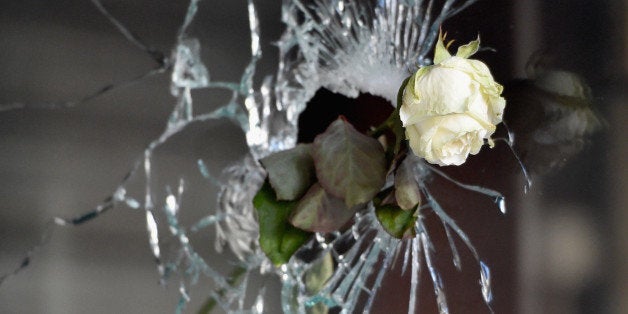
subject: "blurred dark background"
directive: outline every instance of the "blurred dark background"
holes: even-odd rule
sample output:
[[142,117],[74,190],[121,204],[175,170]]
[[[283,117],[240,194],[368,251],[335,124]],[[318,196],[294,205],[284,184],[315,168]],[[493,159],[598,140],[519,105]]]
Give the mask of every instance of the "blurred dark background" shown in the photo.
[[[499,235],[514,244],[506,254],[512,267],[509,300],[498,300],[514,313],[628,313],[628,194],[626,161],[628,113],[626,92],[628,67],[628,4],[625,0],[517,1],[481,0],[445,25],[450,37],[466,43],[480,33],[483,44],[497,50],[477,55],[492,68],[498,83],[525,77],[524,67],[533,53],[542,50],[553,57],[553,66],[583,75],[593,90],[595,108],[608,125],[592,136],[590,145],[562,168],[537,179],[531,192],[514,201],[506,223],[509,233]],[[175,99],[169,93],[169,74],[162,74],[116,89],[77,107],[61,109],[17,109],[0,113],[0,274],[13,270],[28,249],[37,244],[52,216],[73,216],[91,209],[110,193],[141,155],[146,145],[162,132]],[[121,207],[79,228],[57,228],[49,243],[40,249],[27,270],[6,280],[0,288],[0,313],[171,313],[178,298],[175,285],[162,289],[147,244],[143,212]],[[108,84],[135,78],[158,66],[156,62],[132,45],[87,0],[36,1],[4,1],[0,1],[0,104],[59,102],[78,100]],[[204,1],[190,32],[201,40],[203,57],[213,81],[237,81],[249,60],[249,38],[246,1]],[[169,55],[186,9],[187,1],[106,0],[102,4],[149,45]],[[221,164],[240,156],[246,150],[242,133],[230,124],[221,122],[214,128],[193,133],[185,146],[168,146],[160,153],[174,167],[196,157]],[[281,36],[280,1],[256,1],[260,15],[264,56],[257,75],[274,74],[278,50],[271,44]],[[195,93],[196,109],[202,113],[226,102],[229,94]],[[202,300],[195,300],[189,308],[192,313]],[[209,143],[206,136],[210,133],[216,137]]]

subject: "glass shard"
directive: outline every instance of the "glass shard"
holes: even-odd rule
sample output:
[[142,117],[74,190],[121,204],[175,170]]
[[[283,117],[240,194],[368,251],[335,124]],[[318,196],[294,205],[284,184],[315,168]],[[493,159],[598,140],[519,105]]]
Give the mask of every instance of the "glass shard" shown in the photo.
[[[172,78],[173,88],[185,88],[193,89],[206,87],[209,82],[209,76],[207,68],[205,67],[200,58],[200,44],[197,38],[187,38],[178,43],[174,55],[175,53],[174,60],[176,60],[172,71]],[[177,96],[176,89],[173,96]]]
[[[179,301],[174,312],[183,312],[195,293],[194,287],[204,280],[212,289],[201,292],[207,300],[201,311],[209,312],[217,308],[229,313],[262,313],[278,303],[285,313],[310,313],[315,309],[336,310],[342,313],[369,312],[384,280],[394,265],[397,255],[403,255],[403,273],[410,266],[411,277],[408,313],[414,313],[418,307],[418,294],[421,265],[424,261],[429,273],[440,313],[449,313],[444,284],[433,260],[436,251],[424,223],[425,212],[432,211],[443,224],[456,268],[461,269],[459,252],[455,245],[454,235],[463,241],[480,265],[481,291],[487,304],[491,303],[490,270],[481,260],[471,240],[430,193],[430,176],[441,176],[461,188],[489,196],[497,202],[501,211],[505,213],[504,196],[497,191],[461,183],[417,159],[410,169],[426,199],[414,226],[416,237],[403,240],[392,237],[379,224],[372,203],[355,214],[351,228],[324,234],[319,233],[308,242],[284,265],[275,268],[262,251],[259,244],[259,226],[252,201],[267,176],[257,160],[276,152],[296,146],[299,115],[319,88],[323,87],[349,97],[364,93],[381,96],[394,103],[401,82],[420,66],[431,63],[427,57],[442,23],[475,1],[445,0],[439,6],[435,1],[403,0],[355,1],[283,0],[281,20],[285,23],[285,31],[277,43],[279,57],[276,76],[264,75],[261,85],[256,86],[257,64],[262,58],[262,39],[255,1],[248,0],[247,8],[250,36],[250,61],[237,82],[212,82],[201,55],[199,39],[189,35],[189,28],[197,17],[201,0],[191,0],[170,58],[165,58],[134,35],[97,0],[92,0],[95,6],[130,42],[150,55],[160,64],[150,75],[162,73],[171,66],[170,90],[175,99],[165,130],[149,144],[130,172],[115,189],[113,195],[94,210],[73,219],[56,218],[53,223],[60,226],[79,225],[120,204],[144,211],[148,242],[163,283],[178,280]],[[191,167],[205,187],[178,173],[169,173],[164,169],[163,150],[182,139],[188,131],[200,126],[211,126],[224,119],[233,122],[246,140],[248,153],[220,169],[214,169],[209,161],[197,158],[181,167]],[[231,95],[229,100],[208,113],[196,114],[193,90],[220,90]],[[186,197],[191,193],[211,193],[217,193],[215,203],[203,205],[203,213],[190,218]],[[325,260],[333,266],[325,281],[315,289],[308,287],[308,276]],[[278,296],[268,286],[277,281],[282,284]],[[16,272],[27,266],[31,255],[30,251]],[[129,185],[139,182],[142,186],[141,192],[134,191]],[[210,247],[201,235],[210,237],[214,245]],[[20,108],[25,106],[11,105],[0,110]],[[102,90],[99,94],[111,89],[113,85]],[[0,284],[8,276],[0,276]]]

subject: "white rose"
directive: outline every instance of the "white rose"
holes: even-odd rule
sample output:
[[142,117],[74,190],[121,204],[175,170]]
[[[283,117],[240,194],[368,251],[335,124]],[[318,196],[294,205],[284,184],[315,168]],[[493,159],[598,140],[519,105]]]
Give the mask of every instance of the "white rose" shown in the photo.
[[431,163],[442,165],[459,165],[465,162],[469,154],[478,154],[486,138],[492,144],[490,137],[495,131],[496,125],[502,121],[505,100],[500,95],[503,87],[495,82],[487,66],[479,60],[466,59],[478,50],[479,39],[461,47],[455,57],[448,54],[441,37],[436,46],[434,65],[420,68],[410,79],[405,89],[400,110],[400,118],[406,130],[406,136],[414,153]]

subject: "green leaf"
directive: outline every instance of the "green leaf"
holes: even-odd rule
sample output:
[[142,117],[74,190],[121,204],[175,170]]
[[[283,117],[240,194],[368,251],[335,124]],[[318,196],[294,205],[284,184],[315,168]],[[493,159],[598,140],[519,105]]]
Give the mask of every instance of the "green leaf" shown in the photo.
[[290,201],[300,198],[315,181],[315,173],[313,160],[311,156],[311,144],[301,144],[291,149],[272,154],[260,160],[260,161],[268,173],[269,182],[275,191],[278,200],[286,200]]
[[300,201],[292,213],[289,219],[291,224],[300,229],[313,232],[324,232],[322,233],[337,231],[351,219],[356,211],[347,208],[342,200],[333,196],[328,194],[318,183],[315,183]]
[[420,189],[413,169],[414,165],[412,154],[405,157],[395,172],[395,180],[394,184],[395,188],[395,196],[397,203],[401,209],[408,210],[416,207],[420,202]]
[[289,261],[290,257],[310,238],[312,234],[296,228],[289,224],[288,218],[297,202],[278,201],[272,188],[267,181],[253,199],[254,206],[257,210],[260,229],[260,237],[259,241],[262,250],[273,263],[278,266]]
[[389,234],[399,239],[411,237],[415,235],[414,226],[417,218],[414,215],[414,211],[405,210],[393,205],[381,205],[376,207],[376,215],[382,226]]
[[370,201],[381,188],[385,182],[386,170],[386,160],[384,150],[378,141],[357,131],[345,119],[340,118],[332,123],[324,133],[317,136],[314,141],[313,154],[317,176],[322,187],[329,193],[344,200],[346,206],[350,208]]
[[476,40],[472,41],[465,45],[460,46],[457,51],[456,56],[459,57],[464,58],[468,58],[474,54],[479,50],[480,41],[480,37],[478,36]]

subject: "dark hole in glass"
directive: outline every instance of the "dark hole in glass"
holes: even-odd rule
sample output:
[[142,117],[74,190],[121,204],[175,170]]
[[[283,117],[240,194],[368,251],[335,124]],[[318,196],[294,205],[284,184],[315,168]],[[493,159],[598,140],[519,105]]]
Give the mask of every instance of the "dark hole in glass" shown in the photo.
[[358,131],[365,132],[371,128],[380,125],[391,114],[394,108],[390,102],[381,97],[368,94],[361,94],[356,98],[350,98],[340,94],[334,93],[324,88],[320,88],[315,95],[308,103],[306,108],[299,117],[299,127],[298,142],[305,143],[312,142],[317,135],[324,132],[329,125],[341,115],[345,117]]

